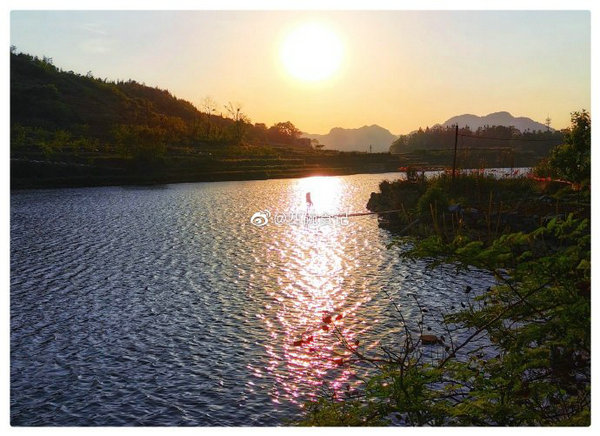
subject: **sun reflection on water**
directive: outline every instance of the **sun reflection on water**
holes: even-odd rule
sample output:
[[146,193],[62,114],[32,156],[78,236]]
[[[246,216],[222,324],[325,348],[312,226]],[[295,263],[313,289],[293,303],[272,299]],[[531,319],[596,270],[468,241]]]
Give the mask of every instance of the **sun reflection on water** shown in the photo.
[[[314,385],[315,389],[307,395],[313,396],[318,393],[317,387],[325,383],[330,389],[337,390],[356,384],[349,369],[341,364],[348,353],[335,338],[336,332],[351,342],[355,339],[357,327],[347,323],[363,300],[348,302],[348,296],[352,291],[354,262],[347,246],[347,227],[331,224],[314,226],[304,225],[289,226],[283,231],[291,233],[285,237],[288,243],[283,246],[272,246],[281,269],[277,276],[277,288],[272,295],[279,304],[276,313],[276,326],[273,320],[264,320],[274,342],[266,348],[272,360],[266,369],[278,379],[279,385],[272,393],[273,400],[278,403],[283,398],[294,402],[301,401],[300,392],[306,392],[306,384]],[[290,194],[289,204],[310,214],[334,214],[347,212],[340,210],[345,193],[343,180],[333,177],[313,177],[298,180]],[[306,192],[311,192],[312,206],[308,207],[306,201]],[[281,368],[284,364],[286,377],[281,377]]]
[[[322,177],[318,176],[301,179],[298,179],[294,187],[293,195],[294,197],[294,204],[299,210],[303,210],[313,214],[341,213],[346,212],[339,210],[342,202],[342,198],[345,194],[343,190],[343,183],[341,179],[336,177]],[[313,205],[307,209],[306,198],[306,193],[310,193]]]

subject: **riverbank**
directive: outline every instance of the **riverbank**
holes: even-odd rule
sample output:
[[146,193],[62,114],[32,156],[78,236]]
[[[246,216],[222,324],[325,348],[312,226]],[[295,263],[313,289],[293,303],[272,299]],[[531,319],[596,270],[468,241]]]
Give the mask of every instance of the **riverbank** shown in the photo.
[[296,178],[315,176],[333,176],[359,174],[373,174],[399,171],[399,161],[387,154],[361,154],[339,153],[337,159],[327,155],[311,159],[281,159],[277,160],[261,159],[198,160],[139,163],[124,160],[90,164],[73,162],[26,159],[11,159],[11,189],[31,189],[131,185],[147,185],[200,182],[257,180]]
[[431,303],[420,291],[413,294],[420,310],[412,313],[393,301],[401,328],[392,345],[376,348],[340,334],[345,354],[340,353],[340,365],[349,368],[365,365],[376,365],[375,375],[367,380],[367,386],[346,397],[321,398],[307,403],[299,425],[318,426],[398,425],[412,426],[589,426],[591,373],[590,334],[591,271],[590,194],[589,185],[567,184],[529,178],[495,178],[476,174],[451,176],[444,174],[436,178],[413,177],[408,180],[380,183],[380,191],[371,195],[367,208],[373,211],[402,210],[396,214],[387,214],[379,223],[397,237],[390,247],[400,247],[400,257],[412,265],[450,267],[456,275],[445,279],[450,283],[461,272],[472,274],[486,272],[496,280],[488,287],[473,283],[453,291],[464,299],[457,305],[439,296],[445,306],[437,319]]
[[374,212],[401,209],[401,213],[390,214],[380,218],[381,226],[395,232],[400,231],[416,221],[418,225],[411,226],[410,236],[421,237],[431,234],[432,229],[446,240],[451,240],[459,231],[473,239],[490,241],[502,234],[521,231],[530,232],[556,217],[563,218],[572,213],[579,218],[584,218],[590,215],[590,190],[574,191],[570,185],[563,182],[540,180],[529,177],[506,178],[498,179],[494,175],[474,174],[458,174],[454,180],[448,173],[434,179],[426,179],[414,176],[411,180],[383,181],[379,187],[381,192],[373,193],[367,205],[368,209]]

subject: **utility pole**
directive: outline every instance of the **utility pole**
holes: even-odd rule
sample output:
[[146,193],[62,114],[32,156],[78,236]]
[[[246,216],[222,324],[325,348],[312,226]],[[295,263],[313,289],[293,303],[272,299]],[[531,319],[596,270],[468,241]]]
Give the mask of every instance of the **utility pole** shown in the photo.
[[454,184],[455,175],[456,169],[457,146],[458,134],[458,124],[456,124],[455,128],[455,132],[454,151],[453,163],[452,174],[452,184]]

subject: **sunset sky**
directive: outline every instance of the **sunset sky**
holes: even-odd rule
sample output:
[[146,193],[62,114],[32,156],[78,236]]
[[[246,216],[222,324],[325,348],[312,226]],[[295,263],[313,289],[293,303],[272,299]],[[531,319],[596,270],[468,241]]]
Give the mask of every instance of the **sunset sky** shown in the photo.
[[252,121],[270,124],[289,120],[304,132],[325,133],[335,126],[351,128],[377,124],[399,134],[444,121],[452,116],[467,113],[481,115],[503,110],[542,122],[549,115],[555,129],[569,126],[570,111],[590,108],[590,13],[585,11],[528,12],[388,11],[284,11],[92,12],[47,12],[13,11],[11,15],[11,43],[21,52],[53,58],[54,64],[63,69],[112,80],[129,79],[166,89],[198,106],[204,97],[210,96],[219,103],[219,112],[228,101],[239,102]]

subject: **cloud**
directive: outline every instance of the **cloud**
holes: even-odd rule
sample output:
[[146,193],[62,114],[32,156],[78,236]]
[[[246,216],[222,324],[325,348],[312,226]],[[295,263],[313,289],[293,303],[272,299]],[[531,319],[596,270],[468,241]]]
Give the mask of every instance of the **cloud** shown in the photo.
[[99,23],[98,23],[88,22],[90,23],[85,23],[79,24],[79,28],[89,33],[91,33],[97,35],[107,35],[108,33],[107,31],[103,29],[103,25]]
[[109,52],[114,45],[112,39],[108,37],[109,34],[106,29],[104,24],[97,22],[84,22],[76,25],[76,27],[80,32],[81,37],[77,45],[83,52],[91,54],[101,54]]
[[83,51],[87,53],[96,54],[100,54],[112,51],[113,41],[107,38],[89,38],[82,40],[79,44],[79,48]]

